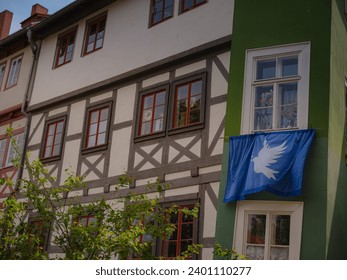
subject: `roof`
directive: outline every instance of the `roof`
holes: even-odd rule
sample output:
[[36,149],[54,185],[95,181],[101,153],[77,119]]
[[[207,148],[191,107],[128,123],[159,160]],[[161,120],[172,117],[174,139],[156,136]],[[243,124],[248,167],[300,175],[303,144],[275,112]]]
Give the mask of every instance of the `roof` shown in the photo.
[[[31,28],[36,37],[42,39],[67,27],[77,22],[92,13],[118,0],[76,0],[65,7],[39,22],[39,23],[27,28]],[[27,41],[26,32],[27,34],[27,29],[21,29],[0,41],[0,50],[9,48],[13,45],[17,44],[21,41]]]

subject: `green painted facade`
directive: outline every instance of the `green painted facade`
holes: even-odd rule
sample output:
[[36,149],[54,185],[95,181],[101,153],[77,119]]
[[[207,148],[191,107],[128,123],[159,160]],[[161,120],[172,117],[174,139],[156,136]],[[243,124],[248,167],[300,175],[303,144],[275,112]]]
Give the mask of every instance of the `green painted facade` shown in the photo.
[[[347,234],[347,170],[345,162],[345,141],[344,137],[345,121],[345,78],[347,74],[347,40],[344,7],[344,0],[290,0],[286,1],[270,0],[235,0],[230,71],[226,125],[225,133],[226,137],[240,134],[246,50],[250,49],[307,42],[311,43],[310,62],[309,99],[309,127],[317,129],[306,163],[302,195],[298,197],[282,197],[273,195],[266,192],[247,196],[248,200],[291,200],[304,202],[304,217],[302,231],[300,259],[347,259],[347,242],[342,241]],[[216,241],[228,248],[232,248],[236,207],[236,202],[222,203],[227,175],[228,155],[228,140],[225,140],[223,164],[216,230]]]

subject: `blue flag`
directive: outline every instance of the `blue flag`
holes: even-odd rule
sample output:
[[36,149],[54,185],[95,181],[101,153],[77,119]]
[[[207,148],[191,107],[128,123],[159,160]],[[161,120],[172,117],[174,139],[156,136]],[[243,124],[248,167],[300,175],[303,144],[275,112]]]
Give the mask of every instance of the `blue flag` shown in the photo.
[[315,132],[314,128],[307,130],[302,130],[266,133],[258,133],[233,137],[230,137],[229,158],[228,174],[224,202],[228,202],[236,200],[243,200],[247,194],[251,194],[266,190],[278,195],[289,196],[301,195],[304,163]]

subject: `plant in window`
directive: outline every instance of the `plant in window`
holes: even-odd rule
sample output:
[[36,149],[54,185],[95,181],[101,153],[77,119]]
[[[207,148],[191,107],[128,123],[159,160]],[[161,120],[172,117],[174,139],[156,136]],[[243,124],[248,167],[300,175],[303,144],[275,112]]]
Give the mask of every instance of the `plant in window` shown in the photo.
[[193,81],[177,85],[175,89],[175,99],[174,118],[174,122],[173,127],[177,128],[191,125],[197,123],[201,122],[201,112],[202,108],[201,103],[203,84],[202,79],[198,79]]

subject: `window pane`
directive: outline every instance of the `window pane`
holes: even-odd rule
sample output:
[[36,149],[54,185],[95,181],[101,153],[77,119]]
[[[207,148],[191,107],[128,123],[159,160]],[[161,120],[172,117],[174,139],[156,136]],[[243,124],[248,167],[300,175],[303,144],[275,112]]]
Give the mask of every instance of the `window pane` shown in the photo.
[[51,156],[52,151],[52,147],[46,147],[45,153],[44,156],[46,158]]
[[102,47],[103,43],[103,38],[99,39],[98,39],[95,46],[95,49],[98,49]]
[[47,137],[46,146],[52,146],[53,142],[53,137],[54,139],[53,135],[51,136],[49,136]]
[[148,96],[144,97],[144,103],[143,108],[146,109],[151,108],[153,105],[153,95]]
[[189,245],[192,245],[192,241],[191,240],[189,241],[182,241],[181,244],[180,249],[180,253],[181,253],[185,252],[188,248]]
[[274,59],[269,60],[257,61],[257,65],[256,80],[265,79],[275,78],[276,76],[276,60]]
[[66,55],[66,59],[65,62],[68,62],[72,60],[72,52],[68,52]]
[[99,130],[98,133],[101,133],[106,132],[107,124],[107,120],[100,122],[99,126]]
[[184,85],[182,86],[178,86],[177,89],[177,99],[175,100],[179,100],[188,98],[188,92],[189,88],[188,85]]
[[175,122],[176,120],[175,125],[176,123],[175,127],[181,127],[186,125],[186,115],[185,113],[181,113],[181,114],[176,115],[176,119]]
[[90,135],[95,135],[97,132],[97,123],[90,125],[89,134]]
[[273,105],[273,87],[272,85],[270,86],[262,86],[256,87],[255,92],[255,98],[256,98],[255,102],[255,106],[258,107],[268,107]]
[[105,108],[101,110],[100,117],[100,121],[103,121],[108,119],[108,113],[109,109],[107,108]]
[[184,10],[188,9],[192,7],[194,2],[192,1],[194,0],[184,0]]
[[59,145],[54,145],[54,148],[52,156],[56,156],[60,154],[60,145],[58,144]]
[[168,252],[167,256],[170,257],[176,257],[176,253],[177,243],[175,242],[168,242]]
[[153,132],[155,132],[163,130],[163,119],[158,119],[154,121]]
[[255,92],[255,102],[254,123],[254,129],[257,130],[270,129],[272,128],[273,100],[273,87],[272,85],[270,86],[262,86],[256,87]]
[[264,255],[265,249],[263,246],[247,246],[246,251],[246,256],[248,259],[255,260],[262,260],[264,259]]
[[256,244],[265,244],[265,235],[266,219],[266,215],[249,214],[248,217],[247,239],[247,243]]
[[191,95],[195,95],[203,93],[202,92],[202,80],[192,83],[191,90]]
[[62,133],[57,133],[55,139],[55,144],[60,144],[61,142],[62,137]]
[[165,101],[166,93],[164,90],[163,92],[157,93],[156,96],[156,103],[155,101],[156,105],[155,103],[156,106],[165,104]]
[[193,224],[191,223],[187,224],[182,224],[181,235],[181,239],[192,239],[193,237]]
[[92,45],[93,47],[96,36],[95,34],[91,34],[90,36],[89,34],[88,40],[88,44]]
[[190,116],[189,123],[191,124],[196,123],[200,121],[200,111],[199,109],[197,110],[191,110],[190,112]]
[[152,119],[152,109],[148,109],[150,110],[146,110],[143,112],[142,121],[144,122],[151,121]]
[[48,130],[48,135],[53,135],[55,130],[55,124],[50,124]]
[[94,134],[92,137],[91,135],[88,139],[88,143],[87,147],[92,147],[96,145],[96,137]]
[[283,128],[288,128],[297,127],[297,83],[295,82],[296,83],[283,84],[279,85],[279,101],[280,111],[279,109],[280,115],[280,127]]
[[163,118],[164,114],[164,106],[157,106],[159,107],[155,107],[154,119]]
[[99,111],[94,111],[91,113],[90,122],[90,123],[94,123],[98,122],[99,115]]
[[290,227],[290,215],[274,215],[272,216],[272,220],[271,231],[272,229],[271,236],[271,245],[289,245]]
[[281,66],[281,69],[282,77],[298,75],[298,57],[296,56],[294,57],[290,57],[278,59]]
[[289,258],[289,248],[280,248],[274,247],[270,249],[270,259],[273,260],[288,260]]
[[141,135],[149,134],[151,131],[151,123],[149,122],[144,122],[146,123],[142,123],[141,130]]
[[98,135],[97,144],[98,145],[102,145],[106,143],[106,133],[102,133]]
[[59,122],[57,125],[57,129],[56,133],[62,133],[63,129],[63,121]]

